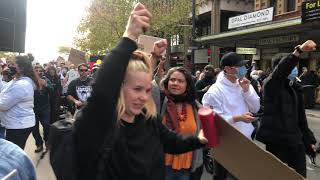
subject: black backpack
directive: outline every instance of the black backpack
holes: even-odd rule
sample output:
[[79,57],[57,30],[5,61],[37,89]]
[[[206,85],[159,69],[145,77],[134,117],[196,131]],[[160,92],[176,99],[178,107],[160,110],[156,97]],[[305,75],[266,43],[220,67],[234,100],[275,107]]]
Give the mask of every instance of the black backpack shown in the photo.
[[[78,169],[77,168],[77,160],[75,154],[75,146],[73,138],[73,129],[75,120],[71,119],[64,119],[56,122],[51,125],[50,130],[49,138],[50,158],[50,163],[57,179],[58,180],[77,180]],[[104,171],[105,161],[109,158],[110,154],[114,141],[114,136],[112,137],[106,138],[103,146],[99,152],[101,153],[100,155],[96,177],[91,178],[97,180],[104,179]]]
[[56,176],[57,180],[76,180],[77,171],[76,167],[75,148],[73,138],[73,131],[74,119],[63,119],[65,120],[60,120],[52,124],[50,128],[50,132],[48,142],[49,140],[50,156],[50,163],[54,172]]

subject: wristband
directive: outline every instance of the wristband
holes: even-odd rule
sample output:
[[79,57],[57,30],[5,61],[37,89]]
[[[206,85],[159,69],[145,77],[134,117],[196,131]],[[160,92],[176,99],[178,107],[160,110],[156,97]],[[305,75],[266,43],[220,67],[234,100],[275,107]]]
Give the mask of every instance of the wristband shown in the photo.
[[297,52],[298,51],[299,54],[302,54],[303,52],[300,47],[300,45],[299,45],[294,48]]

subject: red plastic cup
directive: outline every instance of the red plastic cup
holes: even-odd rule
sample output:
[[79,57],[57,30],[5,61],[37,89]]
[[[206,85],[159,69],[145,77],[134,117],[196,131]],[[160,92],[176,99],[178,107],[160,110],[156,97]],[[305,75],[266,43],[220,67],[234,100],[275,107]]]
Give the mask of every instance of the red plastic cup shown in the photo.
[[198,115],[201,122],[202,128],[205,136],[208,140],[207,146],[210,148],[213,148],[218,146],[219,144],[219,140],[217,131],[215,123],[215,114],[212,110],[212,109],[205,107],[199,108]]

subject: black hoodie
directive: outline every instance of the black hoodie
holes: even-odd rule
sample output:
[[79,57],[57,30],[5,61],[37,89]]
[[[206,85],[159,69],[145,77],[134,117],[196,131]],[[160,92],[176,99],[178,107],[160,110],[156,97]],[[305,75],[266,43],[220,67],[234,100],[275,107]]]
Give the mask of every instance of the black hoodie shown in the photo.
[[90,98],[88,99],[87,104],[82,110],[76,121],[74,136],[78,172],[78,179],[95,179],[99,168],[98,163],[102,157],[100,152],[103,146],[105,146],[104,142],[105,138],[115,137],[115,139],[106,143],[113,143],[110,156],[105,160],[104,167],[103,179],[128,179],[151,180],[165,180],[164,152],[174,154],[187,152],[203,146],[197,137],[191,136],[186,137],[177,134],[163,126],[159,119],[147,119],[141,114],[135,117],[134,123],[128,123],[122,120],[122,125],[118,128],[115,114],[117,101],[120,93],[120,89],[123,81],[128,63],[132,53],[137,49],[136,43],[128,38],[122,38],[116,48],[111,51],[104,61],[97,75]]

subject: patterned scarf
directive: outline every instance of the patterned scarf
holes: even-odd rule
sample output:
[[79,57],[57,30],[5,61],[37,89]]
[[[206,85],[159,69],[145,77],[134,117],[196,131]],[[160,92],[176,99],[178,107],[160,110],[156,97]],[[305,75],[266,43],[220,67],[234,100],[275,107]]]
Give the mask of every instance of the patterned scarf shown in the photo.
[[187,100],[187,93],[185,93],[181,95],[173,95],[171,94],[167,91],[165,91],[165,95],[167,96],[168,100],[166,110],[166,120],[164,123],[169,129],[173,130],[178,133],[180,132],[180,127],[179,122],[184,119],[186,119],[186,117],[182,117],[181,119],[181,115],[178,112],[177,108],[176,103],[182,103],[182,116],[186,116],[187,114],[186,110]]

